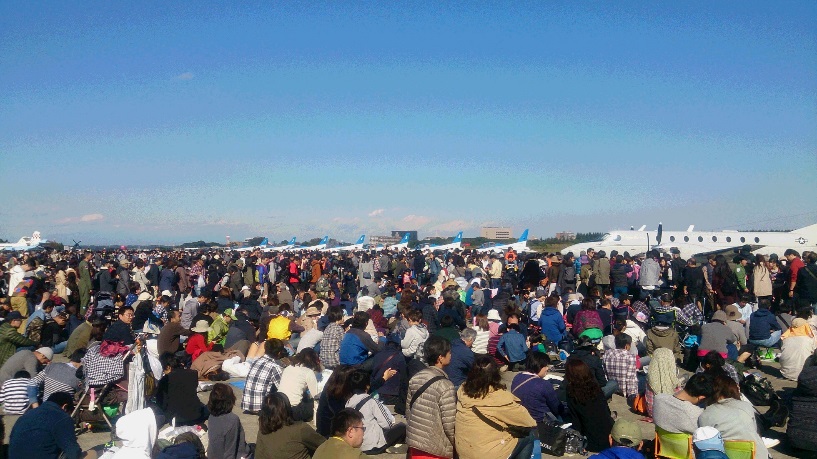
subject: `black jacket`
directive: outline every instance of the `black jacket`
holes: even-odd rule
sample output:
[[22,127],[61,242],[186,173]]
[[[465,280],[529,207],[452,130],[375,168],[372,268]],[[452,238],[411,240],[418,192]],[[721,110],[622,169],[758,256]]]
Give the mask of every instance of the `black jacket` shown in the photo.
[[817,303],[817,265],[812,263],[806,265],[798,271],[796,284],[795,288],[799,298],[802,300],[807,300],[810,304]]
[[792,407],[787,429],[787,435],[792,446],[811,451],[817,451],[817,367],[810,366],[804,368],[798,378],[798,384],[791,398]]
[[570,355],[569,359],[577,359],[582,361],[588,365],[593,372],[600,386],[604,387],[607,383],[606,374],[603,367],[603,363],[596,353],[586,348],[578,348]]

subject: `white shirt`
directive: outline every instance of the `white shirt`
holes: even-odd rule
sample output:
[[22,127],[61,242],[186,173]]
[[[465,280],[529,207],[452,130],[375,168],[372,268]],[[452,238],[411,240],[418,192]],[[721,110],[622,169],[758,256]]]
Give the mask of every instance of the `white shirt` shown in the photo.
[[314,398],[318,397],[317,380],[314,371],[308,368],[298,365],[293,365],[285,368],[282,374],[278,391],[286,395],[293,407],[301,403],[305,391],[308,390],[311,397]]

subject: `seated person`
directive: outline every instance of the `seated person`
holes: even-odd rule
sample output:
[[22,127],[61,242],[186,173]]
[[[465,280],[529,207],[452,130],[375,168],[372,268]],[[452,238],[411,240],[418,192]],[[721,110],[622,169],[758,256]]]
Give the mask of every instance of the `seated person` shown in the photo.
[[22,415],[29,409],[30,405],[28,394],[28,390],[31,380],[30,374],[26,370],[21,370],[16,373],[13,378],[3,383],[0,389],[0,404],[3,404],[5,415]]
[[316,375],[322,371],[319,358],[314,349],[308,348],[295,355],[291,360],[293,364],[284,368],[278,388],[278,392],[284,394],[289,399],[291,415],[295,421],[309,422],[313,419],[315,403],[314,399],[319,397]]
[[72,398],[68,393],[56,392],[49,397],[40,407],[28,411],[16,421],[10,435],[8,450],[8,457],[17,458],[54,458],[59,457],[78,458],[82,457],[82,450],[78,444],[74,429],[74,422],[70,415],[74,407]]
[[191,330],[192,333],[185,346],[186,353],[190,356],[191,361],[195,361],[202,353],[214,350],[214,344],[207,342],[207,336],[210,330],[210,328],[205,320],[199,320]]
[[288,397],[281,393],[273,393],[266,396],[259,417],[259,429],[255,453],[255,457],[260,459],[282,457],[307,459],[327,440],[315,431],[313,427],[307,423],[294,420]]
[[245,439],[244,429],[237,415],[232,412],[236,399],[235,395],[231,386],[223,383],[216,383],[210,393],[209,400],[207,405],[210,415],[207,422],[208,430],[208,437],[207,456],[213,458],[233,458],[248,457],[250,451]]
[[203,423],[209,415],[207,408],[199,399],[197,394],[198,384],[198,374],[196,370],[183,368],[179,359],[174,354],[166,353],[159,357],[164,371],[164,375],[158,384],[156,398],[157,403],[164,414],[167,422],[172,424],[173,417],[176,425],[193,425]]
[[610,448],[592,456],[588,459],[643,459],[644,455],[640,451],[643,445],[643,435],[640,427],[638,423],[633,421],[622,419],[617,419],[613,425],[612,429],[609,436]]
[[515,376],[510,386],[510,390],[520,401],[521,405],[527,409],[533,419],[538,423],[561,418],[565,411],[564,406],[559,400],[555,390],[550,382],[543,378],[547,375],[550,359],[547,354],[532,349],[528,354],[525,364],[525,370]]
[[[65,363],[61,363],[53,362],[49,364],[36,376],[32,378],[28,393],[31,405],[36,408],[39,404],[39,400],[47,400],[53,393],[60,392],[64,392],[74,396],[77,391],[81,390],[83,385],[82,374],[80,370],[82,366],[82,360],[85,356],[86,352],[83,350],[77,350],[71,357],[69,362]],[[39,395],[41,388],[43,392],[41,398]]]
[[13,354],[0,368],[0,384],[14,377],[17,372],[23,370],[27,371],[30,375],[34,375],[38,374],[44,366],[50,363],[53,356],[53,351],[49,348],[42,347],[34,351],[28,350],[21,350]]
[[[812,366],[813,356],[800,373],[798,377],[797,387],[792,394],[791,401],[791,410],[786,432],[791,446],[797,449],[812,453],[817,452],[817,420],[814,419],[817,412],[817,366]],[[798,457],[807,457],[807,454],[803,454]]]
[[131,327],[134,317],[134,312],[132,308],[127,306],[122,306],[118,312],[118,320],[110,325],[105,332],[103,339],[108,341],[117,342],[127,346],[133,345],[135,342],[135,336]]
[[319,446],[313,455],[313,459],[367,459],[368,456],[363,453],[360,449],[365,437],[365,426],[363,422],[363,417],[359,411],[352,409],[346,408],[339,411],[333,418],[331,422],[331,431],[332,437]]
[[364,453],[370,455],[383,454],[389,447],[399,443],[405,443],[406,425],[402,423],[397,423],[391,412],[379,400],[368,395],[370,384],[370,378],[368,373],[361,369],[353,371],[349,378],[349,386],[353,394],[346,403],[346,407],[355,409],[363,415],[363,423],[365,427],[363,443],[361,447]]
[[766,298],[761,298],[758,302],[758,310],[751,314],[749,325],[749,343],[763,347],[772,347],[777,345],[780,340],[782,334],[782,330],[775,316],[770,310],[771,302]]
[[638,376],[637,378],[636,358],[629,352],[632,345],[632,337],[624,332],[615,336],[616,349],[610,350],[605,353],[603,357],[604,366],[608,379],[616,381],[622,395],[630,401],[630,399],[640,394]]
[[687,382],[682,390],[673,395],[664,393],[656,394],[653,403],[653,420],[656,426],[668,432],[692,434],[698,427],[698,419],[703,410],[699,405],[706,399],[712,396],[714,392],[712,375],[705,373],[695,373]]
[[520,326],[516,323],[512,323],[507,325],[507,332],[501,336],[497,345],[497,350],[508,363],[508,371],[514,371],[518,368],[521,368],[525,360],[528,347],[525,337],[520,332]]
[[280,360],[287,356],[287,352],[282,341],[277,339],[268,339],[264,344],[264,354],[253,362],[249,370],[246,380],[245,388],[243,392],[241,407],[245,412],[256,413],[260,411],[264,398],[268,393],[276,391],[281,382],[281,376],[285,365]]
[[361,365],[361,368],[372,369],[372,356],[383,349],[385,342],[385,338],[379,339],[377,344],[365,330],[369,322],[369,314],[366,312],[357,311],[351,320],[351,326],[342,339],[339,352],[340,363],[347,365]]

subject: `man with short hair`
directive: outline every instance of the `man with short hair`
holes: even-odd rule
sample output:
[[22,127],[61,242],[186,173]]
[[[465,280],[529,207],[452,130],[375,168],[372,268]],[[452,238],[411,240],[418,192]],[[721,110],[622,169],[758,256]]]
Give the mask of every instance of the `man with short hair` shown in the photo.
[[331,426],[333,436],[316,449],[312,459],[367,459],[368,457],[360,449],[363,442],[365,428],[363,424],[363,415],[357,410],[350,408],[345,408],[334,415]]
[[170,353],[175,354],[181,350],[181,336],[189,336],[191,332],[189,329],[184,328],[181,322],[182,313],[177,310],[172,310],[168,312],[168,321],[161,330],[158,337],[157,342],[158,353],[160,356],[165,353]]
[[43,405],[24,414],[16,421],[10,435],[8,455],[13,458],[53,458],[62,457],[68,459],[78,459],[83,456],[82,451],[77,441],[74,429],[74,422],[70,415],[74,407],[72,395],[62,392],[58,392],[51,395]]
[[783,253],[788,263],[789,281],[789,290],[788,297],[794,298],[797,287],[798,271],[805,266],[798,251],[792,249],[788,249]]
[[768,298],[761,298],[758,302],[758,310],[751,314],[749,322],[749,343],[757,346],[766,347],[771,347],[776,345],[780,340],[782,334],[782,330],[775,316],[769,309],[771,304]]
[[626,398],[638,395],[639,391],[637,375],[636,358],[630,351],[632,340],[631,336],[625,333],[621,333],[615,336],[616,349],[608,350],[603,357],[604,366],[608,379],[616,381],[623,396]]
[[698,405],[714,394],[713,377],[708,373],[696,373],[690,377],[683,389],[675,394],[656,393],[653,404],[653,419],[656,426],[666,431],[676,433],[692,433],[698,428],[698,419],[703,410]]
[[30,375],[35,375],[39,373],[42,367],[48,364],[53,357],[53,352],[51,348],[41,347],[34,351],[25,349],[17,352],[8,359],[0,368],[0,384],[8,380],[13,378],[18,371],[24,370],[28,371]]
[[644,455],[640,451],[643,445],[643,435],[639,423],[621,418],[616,420],[609,435],[609,439],[611,447],[597,454],[590,456],[590,459],[644,459]]
[[265,350],[265,354],[253,362],[248,373],[241,403],[241,407],[245,412],[256,413],[260,411],[264,398],[273,388],[277,388],[280,384],[283,367],[279,359],[284,358],[287,354],[284,344],[281,340],[273,338],[266,341],[264,345]]
[[32,379],[29,388],[29,402],[35,408],[39,406],[39,392],[41,388],[43,392],[42,400],[46,400],[53,394],[59,392],[64,392],[73,396],[76,392],[82,388],[82,381],[77,375],[77,371],[82,365],[82,359],[85,355],[85,350],[80,349],[74,352],[71,357],[69,362],[64,362],[60,363],[54,362],[50,363],[36,376]]
[[410,456],[432,456],[450,458],[454,456],[455,439],[454,434],[456,410],[456,390],[453,383],[448,379],[445,370],[452,360],[452,345],[440,336],[430,336],[424,345],[424,360],[428,367],[418,372],[409,382],[406,410],[407,427],[406,436]]
[[471,349],[474,341],[477,335],[477,331],[472,328],[467,328],[460,332],[460,337],[451,341],[451,360],[444,370],[456,389],[466,380],[467,375],[474,363],[475,355]]

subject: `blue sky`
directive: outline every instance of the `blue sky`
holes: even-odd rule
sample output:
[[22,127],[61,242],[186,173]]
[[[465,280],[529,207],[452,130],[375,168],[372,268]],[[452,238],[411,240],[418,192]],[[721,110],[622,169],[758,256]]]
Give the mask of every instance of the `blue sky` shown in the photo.
[[666,228],[792,228],[817,223],[817,2],[559,2],[390,2],[340,3],[206,2],[184,3],[36,2],[0,4],[0,191],[0,237],[14,240],[37,229],[50,239],[124,244],[270,236],[271,240],[330,236],[347,240],[397,229],[419,229],[420,236],[477,235],[481,225],[505,225],[546,237],[560,230],[595,231],[663,222]]

